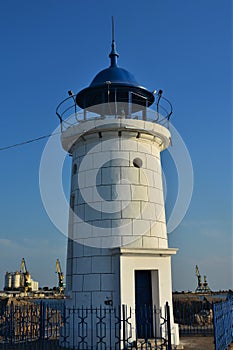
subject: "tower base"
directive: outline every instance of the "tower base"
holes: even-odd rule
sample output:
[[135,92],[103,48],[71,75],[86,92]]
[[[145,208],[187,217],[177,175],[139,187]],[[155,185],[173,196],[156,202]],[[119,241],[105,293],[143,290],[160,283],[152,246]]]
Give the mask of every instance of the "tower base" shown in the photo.
[[178,249],[166,248],[168,249],[138,248],[128,248],[127,247],[114,249],[112,252],[116,260],[119,264],[119,274],[120,278],[119,285],[120,290],[118,294],[120,298],[117,302],[121,305],[126,305],[136,310],[134,323],[134,327],[132,329],[132,333],[136,338],[136,331],[139,329],[137,323],[143,322],[140,318],[140,314],[144,307],[159,310],[161,310],[161,314],[157,313],[157,320],[153,320],[155,332],[159,334],[160,320],[161,317],[166,319],[165,309],[165,305],[167,302],[170,307],[170,312],[172,344],[177,345],[179,344],[179,334],[178,325],[174,323],[173,315],[172,292],[171,267],[171,256],[175,254]]
[[[138,339],[158,338],[162,337],[167,338],[167,326],[161,327],[167,317],[165,306],[167,302],[170,308],[171,340],[173,345],[179,345],[179,336],[178,325],[174,323],[173,317],[172,296],[171,269],[171,256],[176,254],[177,249],[135,248],[135,242],[133,248],[125,247],[104,250],[102,257],[102,265],[111,265],[111,283],[106,284],[102,281],[108,280],[110,274],[102,268],[100,288],[98,292],[93,290],[98,286],[92,283],[92,290],[86,291],[79,285],[79,293],[77,286],[71,295],[71,299],[66,302],[68,312],[67,316],[70,320],[66,331],[69,335],[70,340],[78,336],[74,334],[78,331],[76,324],[80,324],[81,320],[88,325],[87,333],[98,340],[98,331],[96,327],[93,328],[94,317],[97,324],[103,317],[103,324],[99,324],[107,329],[107,333],[111,334],[111,341],[116,342],[117,336],[114,340],[115,331],[119,326],[120,339],[124,338],[120,331],[122,319],[127,318],[127,333],[126,337],[132,342]],[[93,269],[96,258],[91,257],[91,263]],[[78,258],[76,270],[81,262]],[[126,315],[124,316],[124,306]],[[93,274],[91,279],[93,283]],[[107,284],[110,289],[108,291]]]

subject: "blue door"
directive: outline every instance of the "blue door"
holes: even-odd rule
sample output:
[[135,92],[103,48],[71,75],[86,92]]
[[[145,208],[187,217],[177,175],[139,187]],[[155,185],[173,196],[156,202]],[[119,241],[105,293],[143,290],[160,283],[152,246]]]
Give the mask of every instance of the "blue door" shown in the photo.
[[135,270],[135,295],[136,317],[136,321],[137,337],[147,339],[153,337],[153,317],[152,294],[152,287],[151,270]]

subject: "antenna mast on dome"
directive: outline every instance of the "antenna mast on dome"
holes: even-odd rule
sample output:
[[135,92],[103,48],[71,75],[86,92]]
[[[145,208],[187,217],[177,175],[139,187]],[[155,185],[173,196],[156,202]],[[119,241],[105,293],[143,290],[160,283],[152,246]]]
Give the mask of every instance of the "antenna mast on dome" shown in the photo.
[[114,28],[114,16],[112,16],[112,42],[115,41],[115,36],[114,33],[115,35]]
[[117,65],[117,59],[119,56],[119,55],[116,50],[115,37],[114,22],[114,18],[112,15],[112,38],[111,53],[110,52],[109,56],[111,60],[111,64],[110,67],[116,67]]

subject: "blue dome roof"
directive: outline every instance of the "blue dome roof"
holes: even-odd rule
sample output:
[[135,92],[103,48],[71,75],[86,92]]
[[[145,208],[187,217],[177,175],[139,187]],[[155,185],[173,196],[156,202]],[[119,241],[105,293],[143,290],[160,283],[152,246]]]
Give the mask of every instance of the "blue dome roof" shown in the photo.
[[[119,56],[116,50],[115,42],[113,39],[112,44],[112,49],[109,55],[110,59],[110,67],[103,70],[98,73],[92,81],[90,85],[86,88],[80,91],[76,96],[76,102],[79,107],[83,108],[87,108],[102,104],[109,102],[128,102],[142,106],[150,106],[154,101],[154,97],[153,93],[149,91],[144,87],[140,86],[132,74],[126,70],[117,66],[117,59]],[[131,100],[129,95],[131,94]]]
[[98,87],[96,86],[106,85],[106,81],[110,81],[112,85],[113,84],[117,84],[131,86],[135,86],[139,87],[138,83],[132,74],[126,70],[122,68],[116,66],[114,67],[110,67],[103,70],[97,74],[93,80],[90,85],[90,87]]

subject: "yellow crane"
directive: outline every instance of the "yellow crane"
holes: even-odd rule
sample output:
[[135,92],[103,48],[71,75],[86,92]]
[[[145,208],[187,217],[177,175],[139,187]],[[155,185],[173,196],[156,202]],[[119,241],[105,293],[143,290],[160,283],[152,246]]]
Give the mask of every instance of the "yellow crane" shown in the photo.
[[58,275],[58,283],[59,293],[63,293],[64,291],[64,284],[63,279],[64,281],[64,275],[62,271],[61,270],[60,262],[58,258],[56,261],[56,272]]
[[26,267],[26,263],[24,258],[22,258],[20,268],[20,274],[21,280],[20,284],[24,291],[27,292],[31,290],[31,277],[29,272]]

